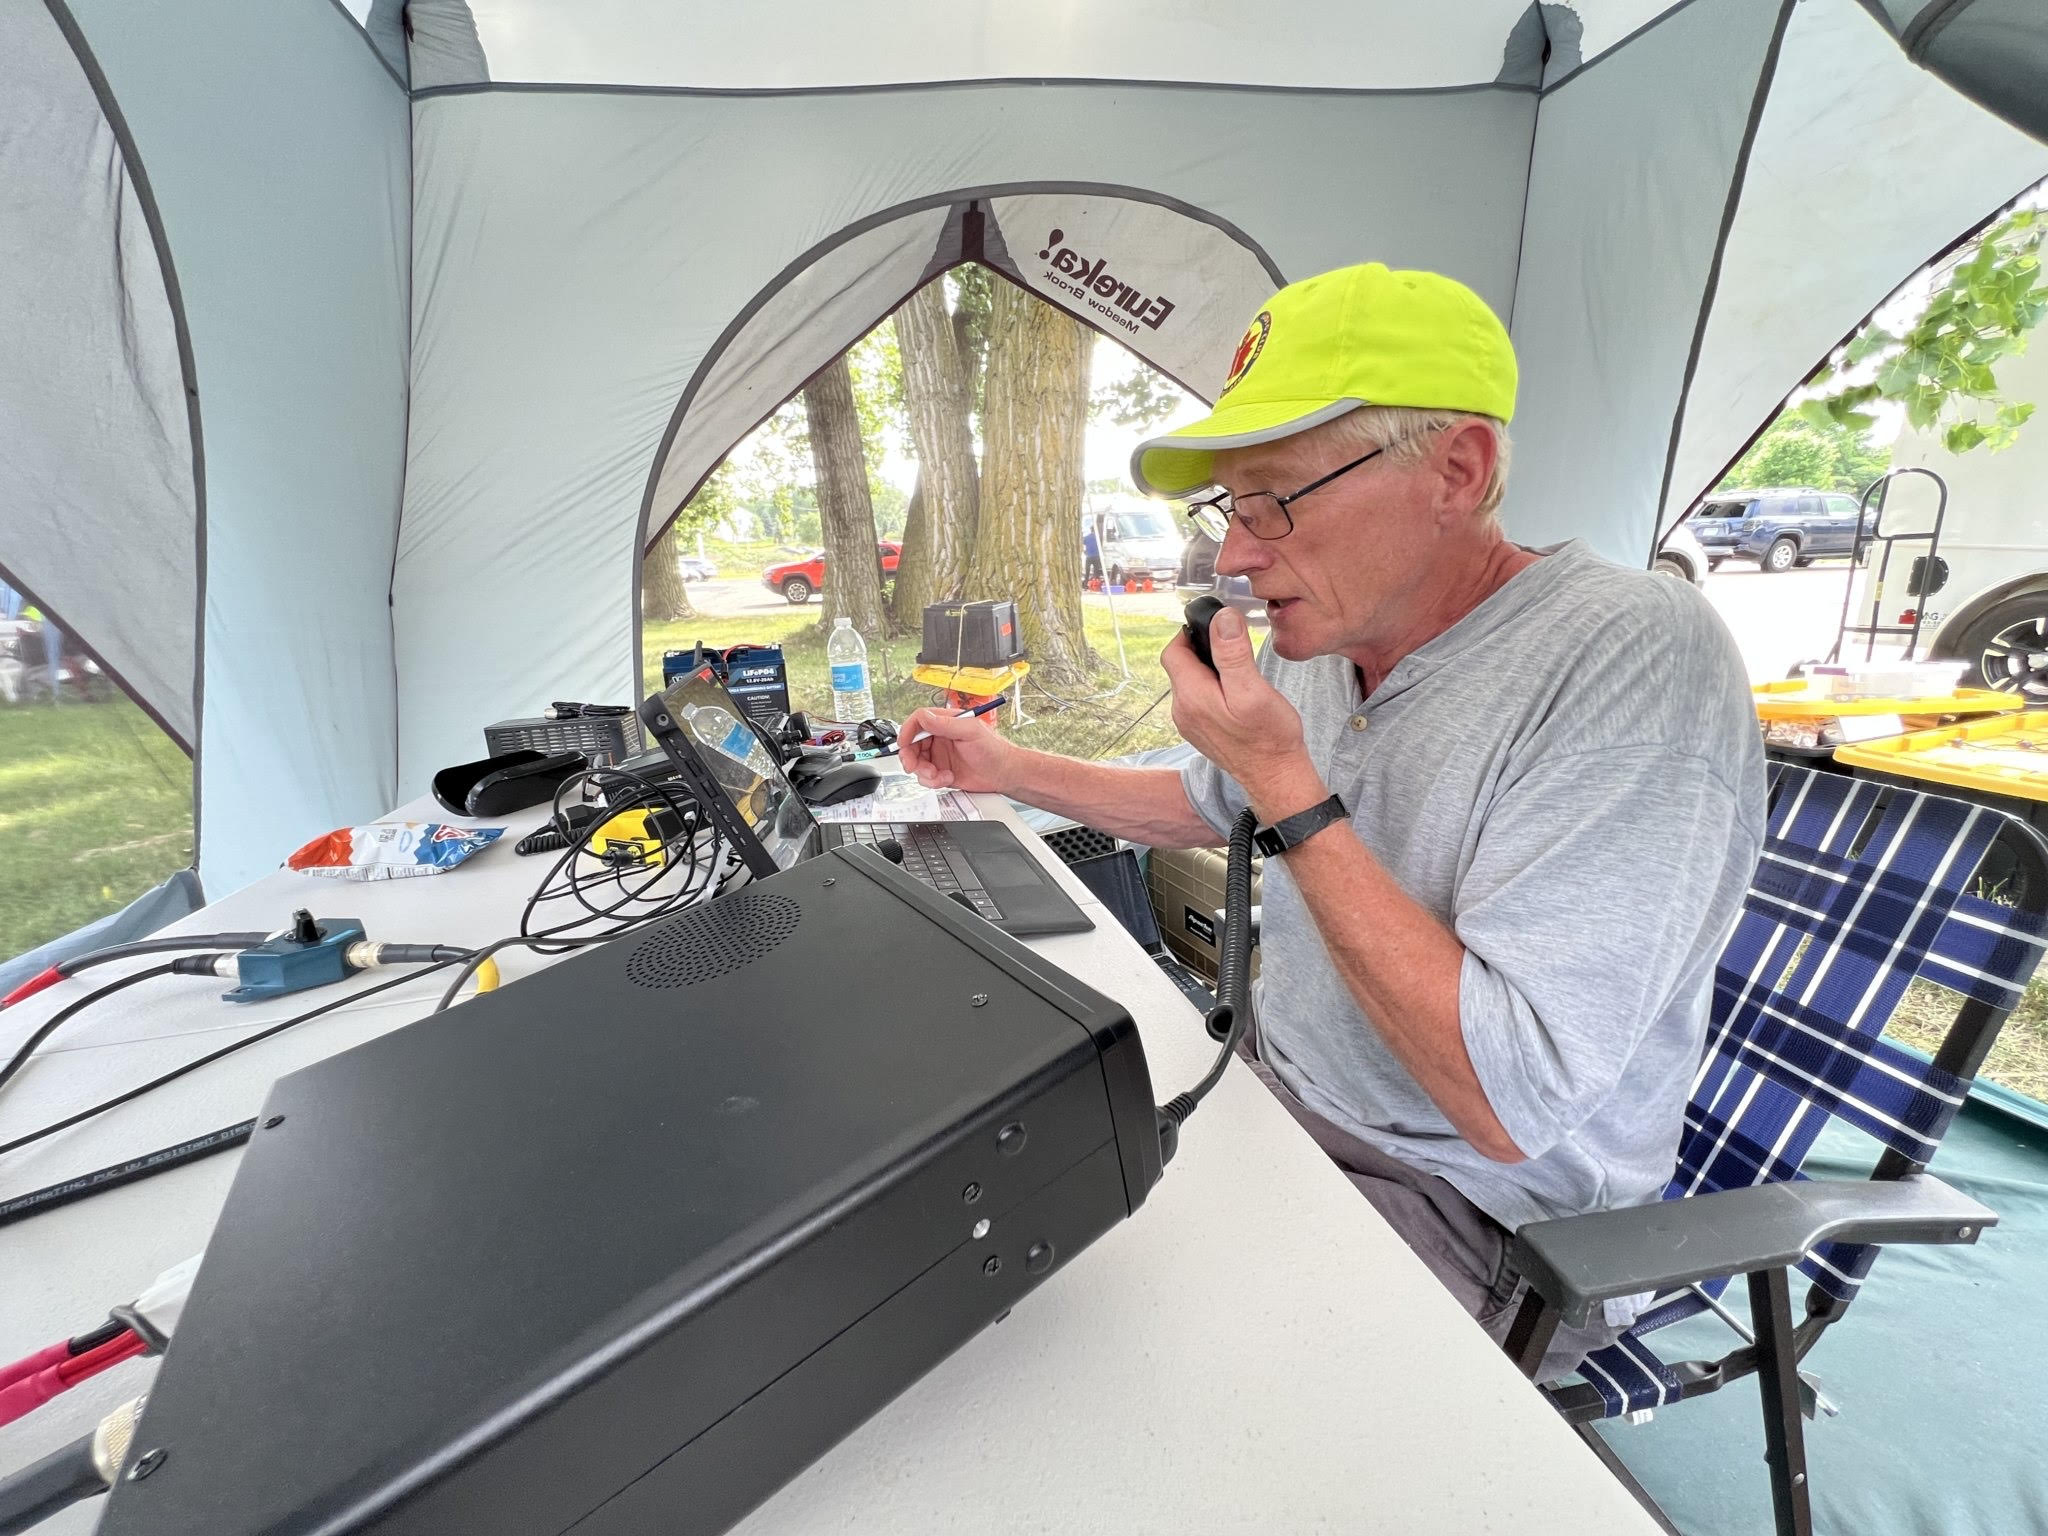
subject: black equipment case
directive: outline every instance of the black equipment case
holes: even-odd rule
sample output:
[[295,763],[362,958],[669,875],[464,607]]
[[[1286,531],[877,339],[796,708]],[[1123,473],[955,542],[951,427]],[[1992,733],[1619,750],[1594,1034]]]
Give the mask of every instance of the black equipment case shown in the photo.
[[[1145,1057],[1129,1014],[866,849],[840,849],[280,1079],[264,1107],[136,1433],[163,1456],[147,1478],[115,1485],[102,1536],[231,1536],[275,1532],[621,1536],[721,1532],[1140,1204],[1160,1171],[1159,1135]],[[900,1006],[912,955],[923,1005]]]
[[922,664],[1002,670],[1025,656],[1014,600],[932,604],[923,611],[922,644],[917,660]]

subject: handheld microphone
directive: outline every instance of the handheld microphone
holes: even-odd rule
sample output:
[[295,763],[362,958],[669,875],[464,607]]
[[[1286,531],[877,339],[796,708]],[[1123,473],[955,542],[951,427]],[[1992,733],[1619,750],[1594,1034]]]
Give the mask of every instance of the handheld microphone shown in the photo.
[[1184,632],[1194,653],[1200,661],[1212,671],[1216,670],[1211,650],[1209,632],[1213,620],[1227,606],[1213,595],[1203,595],[1194,599],[1187,605]]

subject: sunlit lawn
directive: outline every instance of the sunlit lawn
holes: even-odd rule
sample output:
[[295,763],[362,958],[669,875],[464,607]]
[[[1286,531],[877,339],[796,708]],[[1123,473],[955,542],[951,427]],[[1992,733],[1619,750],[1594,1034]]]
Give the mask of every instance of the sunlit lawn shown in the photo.
[[[1031,723],[1014,727],[1007,707],[1002,713],[1004,731],[1014,740],[1027,745],[1084,757],[1121,754],[1176,742],[1168,704],[1162,703],[1126,736],[1121,733],[1167,686],[1157,655],[1180,626],[1171,618],[1117,614],[1130,675],[1126,682],[1118,665],[1117,635],[1107,604],[1091,603],[1085,609],[1087,634],[1100,663],[1092,692],[1055,697],[1026,678],[1022,703]],[[659,679],[663,650],[686,649],[695,641],[719,648],[741,643],[780,643],[784,648],[794,709],[824,717],[829,716],[829,692],[821,621],[821,604],[785,612],[691,619],[674,624],[647,626],[643,640],[648,679]],[[898,720],[921,704],[940,702],[934,690],[911,679],[920,637],[912,633],[880,645],[870,636],[870,664],[879,712]]]
[[0,959],[7,959],[118,909],[192,858],[191,767],[188,759],[131,701],[117,696],[94,702],[26,703],[0,708]]

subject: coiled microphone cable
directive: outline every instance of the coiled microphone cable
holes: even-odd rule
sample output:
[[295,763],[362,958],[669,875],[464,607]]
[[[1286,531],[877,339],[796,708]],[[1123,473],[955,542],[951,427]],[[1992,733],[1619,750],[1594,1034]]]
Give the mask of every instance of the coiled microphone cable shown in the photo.
[[1225,884],[1224,926],[1219,947],[1217,1001],[1205,1019],[1210,1036],[1223,1042],[1213,1066],[1194,1088],[1171,1099],[1157,1111],[1163,1168],[1177,1152],[1179,1129],[1221,1078],[1249,1023],[1249,962],[1251,943],[1251,858],[1257,816],[1248,806],[1235,819],[1231,832]]

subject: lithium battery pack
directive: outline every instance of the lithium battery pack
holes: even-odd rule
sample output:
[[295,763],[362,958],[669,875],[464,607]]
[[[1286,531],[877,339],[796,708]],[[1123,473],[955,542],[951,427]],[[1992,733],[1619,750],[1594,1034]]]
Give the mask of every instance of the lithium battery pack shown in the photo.
[[109,1536],[237,1536],[241,1533],[711,1533],[723,1530],[1142,1203],[1161,1166],[1148,1066],[1129,1014],[865,849],[846,847],[279,1080],[264,1107],[135,1440],[163,1453],[147,1478],[117,1483],[100,1529]]

